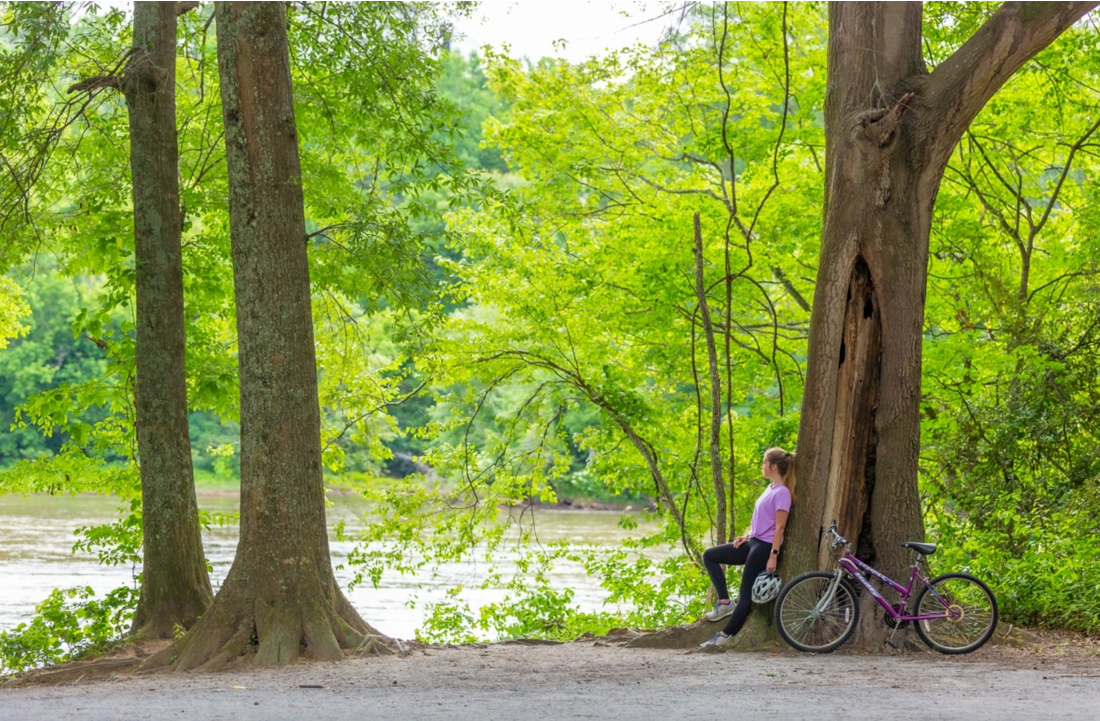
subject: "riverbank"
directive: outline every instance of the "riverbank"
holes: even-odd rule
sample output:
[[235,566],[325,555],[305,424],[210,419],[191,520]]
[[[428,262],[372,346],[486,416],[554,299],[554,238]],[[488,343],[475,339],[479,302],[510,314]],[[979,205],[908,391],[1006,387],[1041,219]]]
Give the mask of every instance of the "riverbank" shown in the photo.
[[[530,505],[540,509],[555,510],[589,510],[631,512],[654,511],[656,507],[653,500],[645,496],[633,497],[626,496],[606,497],[587,495],[582,492],[562,493],[556,502],[533,501]],[[210,498],[240,498],[240,478],[217,475],[203,470],[195,470],[196,496]],[[347,479],[326,478],[326,494],[332,497],[352,497],[360,495],[355,485],[367,482],[368,478],[362,474],[349,474]],[[371,476],[369,480],[371,484],[387,488],[399,480],[386,476]]]
[[[648,499],[629,501],[606,500],[581,497],[576,498],[565,498],[553,503],[537,501],[528,505],[541,510],[564,511],[604,511],[625,513],[638,512],[651,512],[656,510],[654,503]],[[196,495],[200,498],[240,498],[240,486],[196,486]],[[331,486],[326,489],[326,495],[333,497],[357,497],[361,495],[354,489],[338,486]],[[528,506],[500,506],[501,510],[528,508]]]
[[371,719],[454,719],[458,721],[529,718],[708,719],[720,716],[800,720],[819,715],[846,720],[882,714],[898,721],[936,718],[1001,721],[1048,719],[1094,721],[1100,704],[1100,657],[1096,646],[991,646],[969,656],[948,657],[930,653],[805,655],[789,651],[746,653],[702,653],[622,647],[605,638],[557,645],[499,644],[425,648],[394,656],[351,659],[337,663],[300,663],[289,668],[201,674],[121,675],[101,680],[72,679],[59,686],[29,686],[0,689],[0,720],[51,718],[93,721],[121,718],[160,721],[183,718],[280,720],[339,719],[368,712]]
[[[0,575],[6,582],[0,585],[0,630],[10,630],[29,620],[35,609],[55,588],[90,587],[100,596],[117,587],[132,584],[134,569],[127,565],[102,565],[93,553],[73,552],[74,530],[118,521],[121,503],[118,498],[98,496],[0,497]],[[502,601],[505,591],[479,587],[493,570],[507,577],[516,571],[513,557],[503,548],[494,569],[484,562],[481,549],[466,558],[440,564],[434,573],[417,576],[388,571],[380,578],[378,588],[367,582],[348,588],[356,569],[348,563],[369,507],[365,500],[354,495],[332,495],[327,512],[331,526],[341,522],[347,535],[342,539],[330,534],[330,549],[336,575],[351,603],[385,635],[412,639],[431,611],[429,604],[444,597],[452,589],[462,586],[462,599],[475,617],[484,605]],[[655,531],[658,525],[641,514],[634,514],[638,528],[623,528],[619,523],[622,512],[572,509],[565,511],[538,509],[537,532],[540,543],[568,543],[583,547],[619,548],[625,538],[637,538]],[[556,586],[574,590],[573,602],[583,611],[604,611],[607,594],[598,577],[589,576],[581,563],[558,563],[551,575]],[[228,572],[236,551],[238,527],[214,525],[203,533],[204,551],[212,566],[211,581],[218,585]],[[219,515],[237,511],[237,497],[199,496],[199,507]],[[649,549],[647,554],[660,559],[663,549]]]

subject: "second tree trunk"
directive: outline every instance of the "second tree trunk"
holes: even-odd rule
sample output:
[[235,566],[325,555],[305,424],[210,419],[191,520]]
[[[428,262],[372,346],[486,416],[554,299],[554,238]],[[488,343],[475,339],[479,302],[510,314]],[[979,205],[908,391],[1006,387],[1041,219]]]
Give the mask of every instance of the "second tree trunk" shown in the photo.
[[135,241],[136,289],[136,428],[143,508],[143,568],[140,597],[132,625],[137,636],[152,638],[172,638],[176,627],[190,627],[211,603],[212,593],[202,547],[194,485],[187,408],[178,162],[175,104],[176,4],[138,1],[135,5],[133,50],[122,85],[129,112]]

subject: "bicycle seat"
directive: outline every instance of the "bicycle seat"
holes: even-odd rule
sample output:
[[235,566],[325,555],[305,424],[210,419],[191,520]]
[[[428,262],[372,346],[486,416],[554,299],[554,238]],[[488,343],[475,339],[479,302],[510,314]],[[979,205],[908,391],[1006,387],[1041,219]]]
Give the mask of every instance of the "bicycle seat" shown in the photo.
[[922,555],[931,555],[935,552],[937,547],[936,544],[912,542],[905,542],[900,544],[901,547],[910,548]]

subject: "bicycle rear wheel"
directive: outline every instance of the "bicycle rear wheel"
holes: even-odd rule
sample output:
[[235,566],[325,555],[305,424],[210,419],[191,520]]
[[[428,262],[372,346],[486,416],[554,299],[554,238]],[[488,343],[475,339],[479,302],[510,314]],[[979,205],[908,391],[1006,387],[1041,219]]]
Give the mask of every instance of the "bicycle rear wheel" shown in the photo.
[[837,649],[851,637],[858,623],[859,609],[856,593],[847,579],[841,579],[831,600],[825,598],[834,581],[834,574],[818,571],[803,574],[795,578],[782,589],[776,601],[774,612],[775,623],[783,639],[794,648],[804,652],[827,653]]
[[996,600],[991,590],[979,579],[964,573],[953,573],[938,576],[919,592],[915,602],[915,616],[943,614],[943,617],[915,622],[919,637],[931,648],[943,654],[962,654],[977,650],[993,636],[998,620],[998,610]]

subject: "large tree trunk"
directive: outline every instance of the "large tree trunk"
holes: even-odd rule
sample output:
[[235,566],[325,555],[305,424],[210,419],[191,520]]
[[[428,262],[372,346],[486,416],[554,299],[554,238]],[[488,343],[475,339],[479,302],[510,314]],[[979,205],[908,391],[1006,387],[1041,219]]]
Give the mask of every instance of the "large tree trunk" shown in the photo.
[[194,485],[187,412],[177,135],[175,113],[176,4],[138,1],[135,5],[133,51],[122,84],[129,112],[136,269],[136,428],[142,493],[144,558],[140,597],[133,622],[134,632],[142,638],[172,638],[175,626],[190,627],[210,605],[212,594],[202,547]]
[[[993,93],[1027,60],[1066,29],[1095,3],[1007,3],[961,49],[929,75],[921,54],[921,3],[842,2],[829,5],[828,86],[825,109],[827,153],[823,236],[810,330],[808,368],[799,437],[799,500],[792,512],[784,569],[787,575],[832,564],[822,531],[835,519],[842,534],[854,541],[856,554],[895,578],[902,578],[913,556],[898,544],[924,538],[917,484],[922,331],[929,236],[933,206],[946,162],[965,128]],[[877,647],[887,633],[877,605],[864,595],[862,643]]]
[[344,650],[382,639],[349,605],[333,578],[328,544],[322,476],[319,409],[303,201],[287,42],[287,10],[284,3],[217,3],[216,10],[219,67],[226,134],[232,252],[236,296],[241,400],[241,504],[240,537],[236,559],[210,610],[169,655],[178,654],[177,669],[213,668],[255,646],[255,665],[292,664],[301,654],[318,659],[342,659]]

